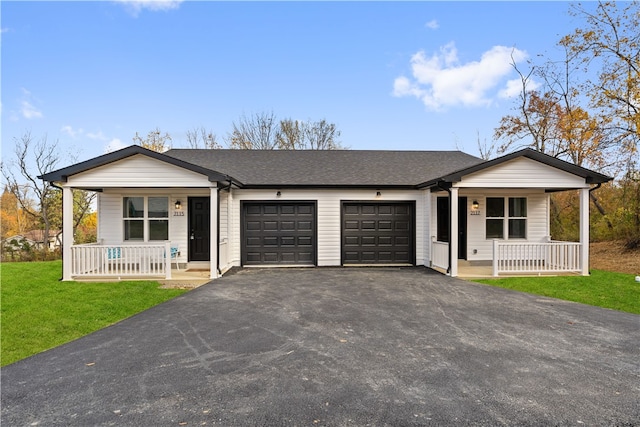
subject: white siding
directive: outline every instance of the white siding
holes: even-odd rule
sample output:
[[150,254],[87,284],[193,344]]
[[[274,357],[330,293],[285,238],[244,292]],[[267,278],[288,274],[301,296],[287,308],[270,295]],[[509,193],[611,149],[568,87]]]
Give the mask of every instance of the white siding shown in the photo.
[[[545,242],[549,235],[548,207],[549,197],[543,190],[501,190],[497,189],[480,191],[460,189],[459,197],[467,197],[467,206],[460,206],[459,209],[465,211],[467,216],[467,259],[471,261],[487,261],[492,259],[492,239],[486,239],[486,197],[527,197],[527,236],[526,241],[533,242]],[[435,200],[438,196],[443,197],[449,196],[446,192],[431,194],[431,235],[436,236],[437,221]],[[471,205],[474,200],[478,201],[480,215],[471,215]],[[475,249],[477,253],[473,254]]]
[[142,155],[136,155],[71,176],[68,180],[68,185],[81,188],[147,187],[209,187],[211,184],[206,176],[191,171],[171,164]]
[[[180,253],[178,261],[182,263],[188,262],[188,196],[209,197],[209,189],[146,189],[142,190],[128,189],[108,189],[98,195],[98,239],[104,244],[123,244],[123,231],[122,200],[124,196],[165,196],[169,198],[169,239],[173,246],[178,246]],[[181,209],[177,212],[174,205],[177,200],[181,200]],[[215,230],[212,230],[212,238],[215,238]]]
[[583,178],[533,160],[526,158],[517,158],[512,160],[484,170],[464,176],[461,181],[453,185],[461,188],[468,187],[479,188],[483,187],[494,188],[573,188],[588,187]]
[[424,242],[425,226],[428,222],[425,217],[425,193],[421,191],[381,190],[382,196],[377,199],[375,190],[293,190],[287,189],[281,190],[281,196],[276,198],[276,190],[234,190],[232,207],[231,240],[232,257],[234,265],[241,265],[240,242],[240,201],[288,201],[317,201],[317,266],[341,266],[341,223],[341,201],[416,201],[416,265],[424,265],[425,253]]

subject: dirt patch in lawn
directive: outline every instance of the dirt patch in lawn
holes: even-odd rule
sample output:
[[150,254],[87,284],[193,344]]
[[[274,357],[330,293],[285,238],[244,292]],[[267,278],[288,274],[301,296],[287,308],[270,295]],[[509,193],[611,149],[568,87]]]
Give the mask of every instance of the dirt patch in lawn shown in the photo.
[[590,244],[590,267],[596,269],[631,274],[640,275],[640,250],[625,250],[623,241],[609,241],[605,242],[595,242]]

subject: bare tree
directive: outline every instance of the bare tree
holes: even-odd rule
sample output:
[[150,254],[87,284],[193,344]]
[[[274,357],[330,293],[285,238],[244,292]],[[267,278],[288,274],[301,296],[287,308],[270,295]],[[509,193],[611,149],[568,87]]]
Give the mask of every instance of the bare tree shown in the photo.
[[[43,227],[43,238],[46,243],[49,239],[51,229],[62,229],[62,193],[50,183],[37,178],[56,169],[62,158],[76,160],[72,154],[62,155],[58,147],[58,141],[50,143],[45,135],[39,140],[35,141],[30,132],[26,132],[21,138],[13,138],[15,143],[15,159],[8,164],[4,163],[0,164],[3,176],[7,183],[6,189],[14,195],[21,210]],[[74,206],[74,231],[83,219],[89,213],[96,193],[82,190],[73,190]]]
[[[49,238],[53,212],[52,199],[54,188],[51,183],[42,181],[36,177],[54,170],[59,162],[60,158],[57,141],[49,143],[46,136],[35,142],[30,132],[26,132],[21,138],[13,138],[15,145],[15,161],[8,165],[1,163],[2,174],[7,182],[7,188],[16,198],[21,209],[30,216],[42,222],[43,227],[44,241],[47,242]],[[32,197],[35,198],[35,205],[31,203]],[[31,162],[31,156],[33,156],[33,166]],[[27,183],[21,183],[23,179]]]
[[280,149],[287,149],[289,150],[302,149],[302,141],[304,137],[304,124],[296,120],[288,119],[280,120],[280,128],[276,137],[279,150]]
[[341,133],[333,123],[329,123],[324,119],[317,122],[307,122],[304,127],[304,137],[305,147],[303,148],[314,150],[334,150],[343,148],[338,139]]
[[309,120],[305,122],[291,119],[285,119],[278,121],[273,113],[259,113],[249,117],[243,116],[238,123],[234,122],[232,131],[227,138],[227,142],[230,148],[240,149],[285,150],[332,150],[344,148],[339,141],[340,132],[335,124],[322,120],[315,122]]
[[243,115],[237,123],[233,121],[233,129],[227,138],[227,143],[230,148],[237,149],[248,149],[271,150],[278,148],[277,133],[278,135],[278,125],[274,112],[264,113],[256,113],[248,117]]
[[158,152],[164,152],[170,149],[172,140],[171,136],[166,132],[163,134],[157,126],[156,129],[149,131],[146,138],[142,138],[137,131],[133,139],[134,143],[150,150]]
[[198,127],[200,128],[195,128],[186,132],[186,138],[189,148],[196,149],[219,149],[223,147],[218,143],[216,134],[212,131],[208,130],[204,127]]

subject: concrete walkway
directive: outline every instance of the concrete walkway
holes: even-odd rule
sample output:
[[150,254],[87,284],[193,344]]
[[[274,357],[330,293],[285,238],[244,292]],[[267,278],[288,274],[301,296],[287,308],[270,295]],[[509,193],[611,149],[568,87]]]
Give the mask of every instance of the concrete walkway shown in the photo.
[[101,331],[2,369],[2,426],[143,426],[215,425],[234,426],[342,426],[503,425],[631,426],[640,423],[640,316],[534,296],[452,279],[422,268],[319,268],[311,269],[248,269],[229,275]]

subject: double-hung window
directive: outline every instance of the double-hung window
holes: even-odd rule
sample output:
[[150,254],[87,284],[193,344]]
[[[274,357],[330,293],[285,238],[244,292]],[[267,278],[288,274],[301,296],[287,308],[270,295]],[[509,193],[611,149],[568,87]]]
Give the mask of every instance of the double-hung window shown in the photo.
[[527,199],[524,197],[511,197],[507,198],[501,197],[487,197],[486,202],[486,239],[505,239],[505,235],[509,239],[526,239],[527,217]]
[[159,241],[168,240],[169,216],[169,208],[168,197],[148,197],[137,196],[133,197],[123,197],[123,204],[124,241]]

